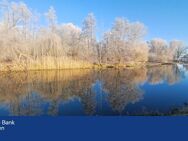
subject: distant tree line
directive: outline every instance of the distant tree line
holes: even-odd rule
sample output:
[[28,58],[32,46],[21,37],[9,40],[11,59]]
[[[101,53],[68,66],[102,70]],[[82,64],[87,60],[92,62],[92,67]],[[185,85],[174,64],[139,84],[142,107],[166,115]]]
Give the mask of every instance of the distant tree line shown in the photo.
[[[62,24],[58,24],[56,12],[54,8],[50,7],[48,11],[44,14],[36,13],[38,12],[31,10],[24,2],[11,2],[4,0],[0,2],[0,13],[1,11],[0,20],[0,63],[14,62],[26,64],[34,62],[38,62],[38,64],[50,63],[45,61],[50,59],[58,67],[60,61],[64,62],[69,60],[80,61],[86,61],[92,64],[125,64],[128,62],[145,62],[149,61],[156,62],[165,62],[177,60],[184,54],[186,53],[186,46],[182,41],[176,40],[172,41],[169,43],[162,39],[155,39],[146,42],[144,38],[147,32],[145,25],[139,22],[131,22],[124,18],[116,18],[110,30],[105,32],[102,39],[97,40],[96,33],[96,20],[93,13],[89,13],[83,21],[83,26],[80,28],[72,23]],[[40,18],[45,15],[48,25],[44,26],[40,24]]]

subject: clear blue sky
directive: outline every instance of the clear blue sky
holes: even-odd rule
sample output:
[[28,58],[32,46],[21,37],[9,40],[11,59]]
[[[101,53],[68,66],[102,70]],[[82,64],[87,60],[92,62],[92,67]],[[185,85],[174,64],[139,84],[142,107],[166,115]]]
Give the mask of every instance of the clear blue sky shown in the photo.
[[77,25],[81,26],[83,20],[86,15],[90,12],[94,13],[98,21],[98,32],[102,33],[103,32],[111,27],[115,17],[125,17],[131,21],[139,21],[143,23],[147,26],[148,30],[148,34],[145,40],[148,40],[152,38],[159,37],[163,38],[167,40],[178,39],[182,40],[188,43],[188,0],[22,0],[32,8],[42,13],[48,10],[49,6],[54,6],[57,12],[59,24],[60,23],[72,22]]

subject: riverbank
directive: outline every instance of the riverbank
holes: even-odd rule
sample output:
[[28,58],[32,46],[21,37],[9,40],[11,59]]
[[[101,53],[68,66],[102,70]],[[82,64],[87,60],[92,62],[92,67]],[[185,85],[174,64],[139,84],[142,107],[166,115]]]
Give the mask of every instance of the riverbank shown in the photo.
[[11,71],[32,71],[49,70],[55,70],[72,69],[89,69],[93,68],[93,64],[89,63],[86,61],[81,61],[73,60],[66,58],[56,58],[48,57],[44,57],[36,60],[32,60],[24,61],[23,60],[19,61],[5,62],[0,62],[0,71],[6,71],[4,72]]
[[16,71],[33,71],[52,70],[56,70],[75,69],[103,69],[112,68],[116,69],[125,68],[133,68],[146,67],[150,67],[166,65],[173,65],[177,63],[173,62],[169,62],[167,63],[161,62],[128,62],[124,64],[102,64],[90,63],[86,61],[81,61],[71,60],[67,60],[59,58],[54,59],[48,58],[43,58],[41,62],[41,60],[39,61],[17,62],[16,61],[12,62],[6,62],[0,63],[0,70],[1,72]]

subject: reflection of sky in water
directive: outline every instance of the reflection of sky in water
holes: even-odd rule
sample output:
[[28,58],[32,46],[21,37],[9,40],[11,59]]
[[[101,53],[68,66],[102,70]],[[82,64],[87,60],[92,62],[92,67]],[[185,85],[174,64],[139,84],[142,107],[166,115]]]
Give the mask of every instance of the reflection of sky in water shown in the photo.
[[9,112],[9,108],[7,104],[0,104],[0,116],[5,116],[11,114]]
[[[150,115],[156,113],[164,114],[175,108],[182,106],[186,102],[188,102],[188,76],[187,69],[179,65],[178,75],[179,79],[174,83],[170,84],[166,75],[164,76],[162,80],[159,79],[158,83],[148,82],[154,74],[147,73],[147,79],[144,81],[140,81],[129,84],[124,80],[128,78],[115,79],[101,79],[97,77],[93,80],[95,81],[88,86],[85,86],[86,83],[80,84],[79,80],[74,80],[79,82],[73,82],[69,84],[75,86],[83,85],[80,91],[76,91],[81,95],[78,96],[74,95],[66,100],[61,98],[65,93],[61,94],[60,97],[49,99],[39,93],[41,92],[31,92],[17,99],[19,101],[9,102],[0,102],[0,116],[13,115],[17,116],[21,116],[27,115],[32,116],[39,115],[37,116],[51,115],[55,116],[66,115],[124,115],[143,115],[148,114]],[[135,94],[135,98],[131,95],[132,90]],[[70,90],[68,89],[66,94],[70,93]],[[113,77],[112,75],[107,77]],[[143,92],[143,97],[141,93],[141,92]],[[129,78],[131,80],[133,78]],[[117,81],[117,83],[113,82]],[[125,87],[123,86],[128,85]],[[126,95],[126,97],[123,96]]]
[[188,102],[188,95],[185,84],[186,82],[188,85],[188,81],[184,82],[182,80],[182,82],[171,86],[164,82],[164,83],[157,85],[151,85],[147,83],[142,86],[141,88],[145,90],[144,99],[134,105],[133,105],[126,107],[129,108],[130,106],[130,112],[131,110],[140,111],[141,109],[141,108],[146,110],[158,112],[169,112],[167,111],[173,108],[176,108],[176,106],[180,106],[185,103],[183,102]]

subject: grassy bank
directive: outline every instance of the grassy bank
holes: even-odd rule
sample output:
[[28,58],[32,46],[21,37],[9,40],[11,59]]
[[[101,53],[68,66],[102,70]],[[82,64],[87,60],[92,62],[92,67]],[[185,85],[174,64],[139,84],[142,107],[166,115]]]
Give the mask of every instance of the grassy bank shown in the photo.
[[71,69],[88,69],[93,67],[93,64],[89,63],[86,61],[78,61],[65,58],[56,58],[48,57],[45,57],[34,60],[32,60],[26,61],[28,60],[22,61],[3,62],[0,63],[0,71],[24,71],[41,70],[54,70]]
[[145,67],[149,67],[167,65],[172,65],[176,63],[170,62],[171,63],[152,62],[130,62],[115,64],[103,64],[89,63],[88,61],[74,60],[66,58],[58,58],[46,57],[42,57],[44,58],[40,58],[37,60],[32,60],[26,61],[28,60],[22,61],[2,62],[0,64],[0,71],[26,71],[45,70],[55,70],[74,69],[97,69],[116,68],[114,69],[123,68],[130,68]]

